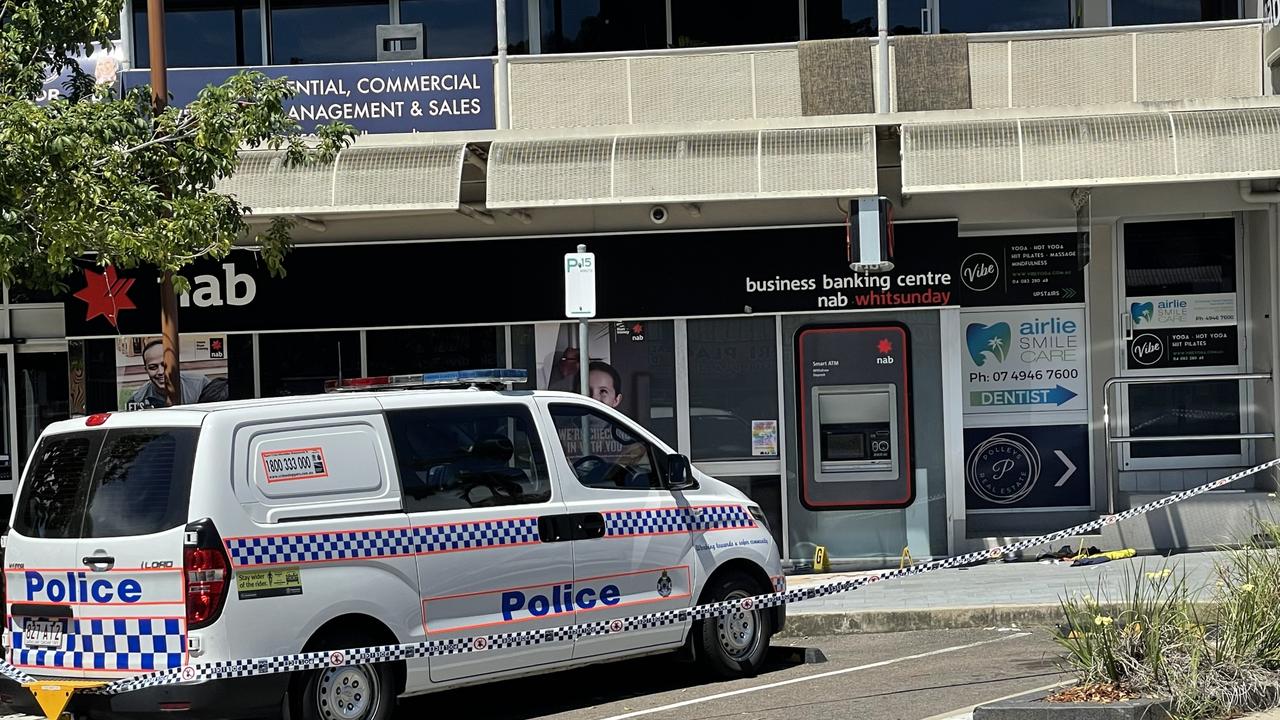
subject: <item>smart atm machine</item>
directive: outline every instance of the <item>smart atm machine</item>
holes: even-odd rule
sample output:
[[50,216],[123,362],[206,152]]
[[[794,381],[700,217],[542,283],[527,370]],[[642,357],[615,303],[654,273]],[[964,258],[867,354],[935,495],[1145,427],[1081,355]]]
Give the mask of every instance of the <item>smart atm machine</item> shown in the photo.
[[914,501],[911,452],[909,333],[905,326],[894,324],[875,325],[813,326],[802,328],[797,335],[798,403],[801,429],[800,496],[804,507],[814,510],[905,508]]

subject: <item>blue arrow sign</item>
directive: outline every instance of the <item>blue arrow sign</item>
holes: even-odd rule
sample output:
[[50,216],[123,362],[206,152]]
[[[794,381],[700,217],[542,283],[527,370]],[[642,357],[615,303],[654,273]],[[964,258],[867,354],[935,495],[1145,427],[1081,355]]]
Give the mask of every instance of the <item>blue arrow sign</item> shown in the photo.
[[1051,388],[991,390],[970,391],[970,405],[976,407],[1008,406],[1019,405],[1040,405],[1049,404],[1060,406],[1078,396],[1078,394],[1060,385]]

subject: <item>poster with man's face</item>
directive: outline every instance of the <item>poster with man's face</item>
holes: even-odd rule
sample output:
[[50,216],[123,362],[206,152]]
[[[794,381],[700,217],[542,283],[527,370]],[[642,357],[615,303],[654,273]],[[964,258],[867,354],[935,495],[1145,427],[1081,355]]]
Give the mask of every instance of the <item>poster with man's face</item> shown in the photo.
[[579,346],[577,323],[544,324],[535,327],[536,368],[534,374],[538,388],[580,393],[580,369],[585,361],[588,365],[588,387],[593,398],[627,415],[669,442],[675,441],[674,404],[674,363],[673,324],[669,321],[628,321],[624,322],[591,322],[588,327],[588,351],[585,358]]
[[[159,336],[131,336],[118,338],[116,342],[117,407],[123,410],[140,410],[168,406],[164,364],[163,344]],[[228,400],[229,389],[227,382],[228,369],[226,339],[224,335],[184,335],[180,339],[179,355],[181,394],[181,405]]]

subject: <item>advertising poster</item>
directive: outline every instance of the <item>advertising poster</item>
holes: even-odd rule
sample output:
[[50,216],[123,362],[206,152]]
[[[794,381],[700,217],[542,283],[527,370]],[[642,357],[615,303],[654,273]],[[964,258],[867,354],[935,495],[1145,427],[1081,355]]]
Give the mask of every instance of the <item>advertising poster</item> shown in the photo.
[[1038,233],[1032,234],[965,238],[966,253],[959,261],[958,304],[968,307],[1022,305],[1049,303],[1082,302],[1084,295],[1084,273],[1079,240],[1074,233]]
[[1237,322],[1236,293],[1211,293],[1176,296],[1146,297],[1128,297],[1130,320],[1135,331],[1157,328],[1176,328],[1218,326],[1234,326]]
[[1153,369],[1234,366],[1239,364],[1238,328],[1234,326],[1190,327],[1178,329],[1154,328],[1148,331],[1136,332],[1128,344],[1128,369]]
[[1088,424],[1008,427],[968,428],[964,431],[966,495],[966,510],[971,511],[1040,508],[1086,508],[1091,506]]
[[[674,443],[676,437],[674,411],[674,328],[670,321],[630,321],[626,322],[594,322],[589,324],[588,381],[592,397],[632,418],[667,442]],[[540,324],[535,327],[536,382],[538,389],[580,393],[580,366],[584,361],[578,343],[578,323],[568,322],[556,324]]]
[[[133,336],[117,338],[116,343],[117,407],[123,410],[140,410],[167,406],[164,384],[163,349],[159,336]],[[229,394],[226,337],[221,335],[185,335],[181,335],[179,363],[183,405],[226,400]]]
[[964,410],[965,414],[1087,410],[1085,312],[1083,308],[1045,308],[962,313],[965,349],[963,354]]

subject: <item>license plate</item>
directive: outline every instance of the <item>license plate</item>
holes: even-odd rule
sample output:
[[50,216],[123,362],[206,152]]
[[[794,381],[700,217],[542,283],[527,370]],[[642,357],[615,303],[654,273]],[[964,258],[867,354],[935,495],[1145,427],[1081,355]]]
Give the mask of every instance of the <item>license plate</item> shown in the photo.
[[22,647],[27,648],[54,649],[59,650],[63,648],[66,631],[66,624],[64,620],[58,619],[26,619],[23,624],[23,630]]

